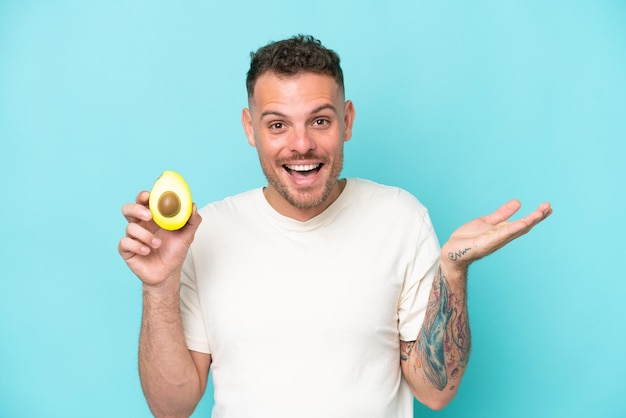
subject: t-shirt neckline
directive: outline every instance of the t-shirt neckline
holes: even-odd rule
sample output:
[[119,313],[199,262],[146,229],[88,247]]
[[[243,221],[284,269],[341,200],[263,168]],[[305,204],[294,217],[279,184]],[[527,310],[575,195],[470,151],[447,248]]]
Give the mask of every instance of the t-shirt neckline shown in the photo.
[[272,207],[265,197],[262,187],[257,189],[255,194],[263,213],[270,218],[272,222],[283,228],[294,231],[299,231],[304,232],[316,229],[326,224],[329,220],[333,219],[336,213],[345,205],[356,186],[354,179],[346,179],[346,185],[341,193],[330,206],[321,213],[306,221],[300,221],[281,214]]

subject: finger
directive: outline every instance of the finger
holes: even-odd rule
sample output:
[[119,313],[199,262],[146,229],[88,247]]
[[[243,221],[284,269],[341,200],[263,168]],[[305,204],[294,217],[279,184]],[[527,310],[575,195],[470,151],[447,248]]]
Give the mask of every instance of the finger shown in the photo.
[[198,212],[195,202],[192,206],[192,212],[187,222],[180,231],[183,234],[185,242],[189,245],[193,242],[195,235],[200,224],[202,219]]
[[494,212],[490,214],[483,217],[483,220],[489,224],[496,225],[507,220],[515,213],[519,210],[521,206],[521,202],[515,199],[513,199],[503,205]]
[[136,203],[142,205],[147,205],[149,200],[149,197],[150,193],[149,192],[144,190],[139,193],[136,198]]
[[128,260],[133,257],[137,255],[147,255],[151,252],[150,247],[140,242],[129,237],[125,236],[120,241],[118,245],[118,251],[124,260]]
[[548,202],[544,202],[538,207],[537,211],[541,212],[542,216],[540,220],[544,220],[545,219],[552,214],[552,208],[550,203]]
[[198,212],[197,207],[195,203],[193,203],[192,209],[192,213],[187,223],[190,227],[190,228],[197,229],[200,224],[202,221],[202,219]]
[[552,214],[552,209],[549,203],[545,202],[540,205],[536,210],[529,214],[527,216],[512,223],[509,228],[509,232],[517,235],[521,235],[527,233],[539,223],[545,219]]
[[540,205],[536,210],[528,215],[525,218],[521,219],[529,225],[533,226],[540,222],[546,218],[552,213],[552,209],[549,203],[545,202]]
[[549,202],[545,202],[541,204],[538,209],[542,211],[544,215],[544,219],[551,215],[553,210],[550,203]]
[[128,203],[123,205],[122,209],[122,213],[126,219],[130,222],[145,221],[150,221],[152,218],[152,214],[149,209],[145,206],[141,204],[136,204]]
[[126,230],[126,236],[143,244],[152,248],[158,248],[161,244],[161,240],[154,235],[151,231],[149,231],[136,223],[128,223]]

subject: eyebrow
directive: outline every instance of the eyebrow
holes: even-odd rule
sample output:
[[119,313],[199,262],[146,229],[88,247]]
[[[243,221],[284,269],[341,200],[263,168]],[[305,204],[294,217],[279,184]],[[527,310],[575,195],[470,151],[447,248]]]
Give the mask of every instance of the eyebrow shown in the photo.
[[[336,109],[332,104],[328,103],[317,107],[310,112],[311,115],[321,112],[323,110],[329,109],[336,113]],[[273,116],[281,118],[285,118],[288,116],[278,111],[269,110],[271,111],[266,111],[261,114],[260,117],[262,119],[269,116]]]
[[275,116],[280,118],[284,118],[287,116],[282,113],[277,111],[264,111],[260,116],[261,120],[262,119],[268,116]]

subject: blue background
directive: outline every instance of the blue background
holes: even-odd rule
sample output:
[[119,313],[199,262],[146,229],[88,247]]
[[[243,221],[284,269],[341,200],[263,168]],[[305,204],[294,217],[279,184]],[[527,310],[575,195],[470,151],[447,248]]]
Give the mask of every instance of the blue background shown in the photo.
[[[416,417],[626,417],[626,337],[623,326],[626,268],[624,263],[626,98],[626,4],[622,1],[405,1],[365,2],[358,0],[201,2],[0,0],[0,222],[2,234],[0,257],[0,417],[149,417],[135,368],[141,304],[140,284],[117,255],[117,243],[126,226],[119,209],[168,168],[184,174],[199,205],[264,184],[254,148],[248,145],[240,125],[240,111],[246,104],[244,81],[251,49],[297,33],[311,33],[342,55],[348,97],[355,102],[357,116],[353,139],[347,144],[345,173],[407,188],[428,206],[442,243],[461,223],[490,212],[512,197],[522,200],[524,214],[548,199],[556,213],[533,232],[471,268],[469,290],[474,353],[458,397],[444,411],[434,412],[417,405]],[[194,416],[209,416],[212,402],[210,389]]]

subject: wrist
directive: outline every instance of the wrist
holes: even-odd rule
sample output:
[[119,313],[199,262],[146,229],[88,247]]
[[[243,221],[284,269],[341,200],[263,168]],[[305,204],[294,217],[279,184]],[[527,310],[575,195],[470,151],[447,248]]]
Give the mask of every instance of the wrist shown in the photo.
[[454,261],[450,259],[449,255],[441,253],[440,262],[440,266],[446,277],[453,278],[457,277],[459,278],[463,278],[467,277],[468,267],[469,269],[469,263],[464,263],[459,260]]
[[178,275],[176,276],[172,276],[167,278],[161,282],[157,283],[149,283],[143,282],[142,286],[142,290],[144,295],[159,298],[178,297],[179,293],[180,285],[180,276]]

